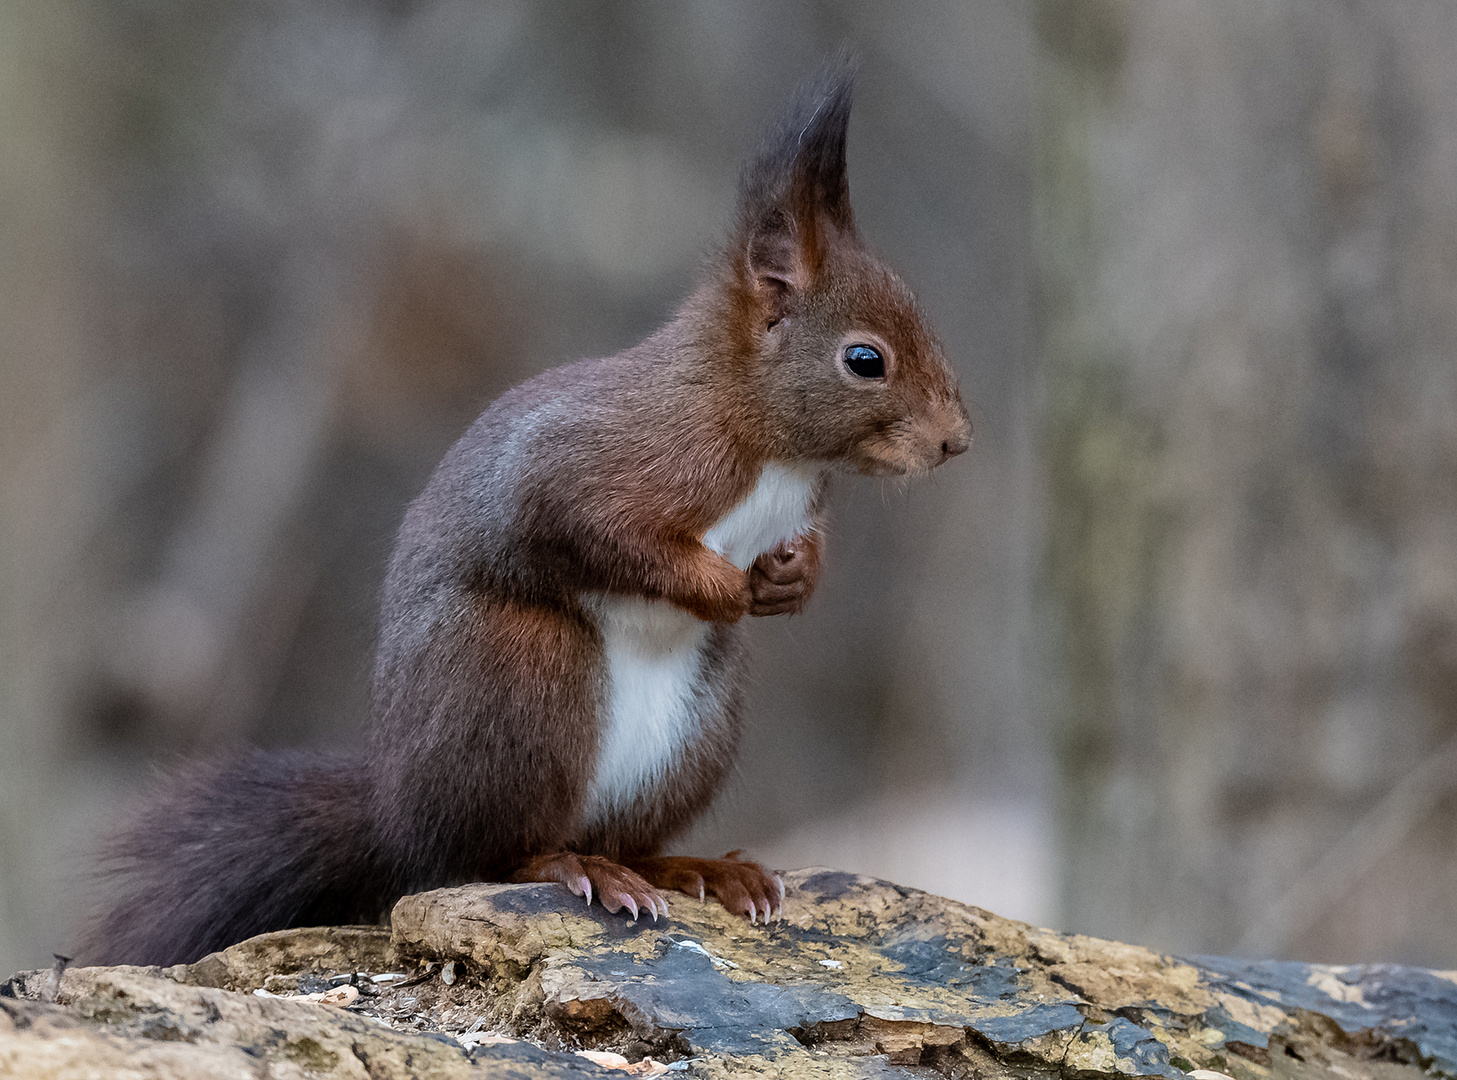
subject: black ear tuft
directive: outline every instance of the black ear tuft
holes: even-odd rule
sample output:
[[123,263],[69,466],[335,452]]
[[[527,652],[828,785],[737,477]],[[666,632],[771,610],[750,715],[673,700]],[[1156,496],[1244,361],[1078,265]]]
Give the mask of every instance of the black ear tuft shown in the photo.
[[855,64],[844,49],[831,57],[813,77],[800,86],[784,116],[768,130],[755,157],[745,167],[740,186],[738,239],[733,247],[760,303],[765,325],[771,327],[794,310],[797,295],[817,277],[827,247],[826,227],[854,234],[846,170],[846,134],[851,105]]
[[740,213],[752,230],[765,215],[785,212],[804,225],[806,218],[822,215],[843,230],[853,229],[846,170],[846,134],[853,93],[855,61],[846,49],[831,56],[817,73],[799,87],[786,114],[768,130],[756,154],[744,170],[740,190]]

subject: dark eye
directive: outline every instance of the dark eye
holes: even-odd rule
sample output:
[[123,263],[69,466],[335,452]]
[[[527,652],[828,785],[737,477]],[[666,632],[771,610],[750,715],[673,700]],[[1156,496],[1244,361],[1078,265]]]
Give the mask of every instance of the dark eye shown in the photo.
[[851,344],[844,349],[844,360],[847,367],[857,377],[868,379],[879,379],[885,376],[884,360],[880,352],[874,347],[863,344]]

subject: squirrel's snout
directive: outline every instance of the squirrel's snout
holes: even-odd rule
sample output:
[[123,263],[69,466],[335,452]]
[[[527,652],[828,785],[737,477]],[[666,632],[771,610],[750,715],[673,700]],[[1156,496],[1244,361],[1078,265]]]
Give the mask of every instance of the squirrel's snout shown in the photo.
[[971,441],[970,432],[964,428],[944,439],[941,446],[942,460],[944,461],[964,453],[969,449]]
[[963,453],[969,449],[972,439],[972,429],[969,417],[964,408],[958,406],[957,415],[941,442],[940,449],[941,455],[939,464]]

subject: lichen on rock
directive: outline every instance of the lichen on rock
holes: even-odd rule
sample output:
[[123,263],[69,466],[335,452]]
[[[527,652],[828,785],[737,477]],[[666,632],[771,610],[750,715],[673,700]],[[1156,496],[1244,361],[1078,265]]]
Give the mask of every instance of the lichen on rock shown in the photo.
[[[405,897],[394,908],[390,927],[323,928],[266,934],[190,964],[171,968],[94,968],[20,973],[0,997],[0,1077],[416,1077],[609,1075],[613,1072],[574,1051],[617,1051],[642,1075],[829,1077],[915,1075],[998,1077],[1179,1077],[1202,1070],[1235,1078],[1457,1076],[1457,976],[1398,967],[1349,968],[1162,956],[1143,948],[1041,929],[883,881],[826,870],[790,873],[782,920],[753,927],[712,903],[677,897],[666,920],[630,923],[548,885],[473,885]],[[298,999],[345,982],[359,990],[347,1009]]]

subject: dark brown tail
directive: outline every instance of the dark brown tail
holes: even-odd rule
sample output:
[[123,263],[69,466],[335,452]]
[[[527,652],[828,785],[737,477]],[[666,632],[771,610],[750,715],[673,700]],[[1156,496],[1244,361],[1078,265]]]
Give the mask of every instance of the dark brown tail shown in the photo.
[[254,751],[227,759],[191,765],[173,774],[103,846],[102,873],[109,901],[90,926],[78,955],[89,963],[169,964],[188,962],[259,933],[299,926],[378,921],[393,898],[389,876],[381,867],[369,813],[369,789],[359,760],[299,752],[269,753]]

